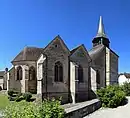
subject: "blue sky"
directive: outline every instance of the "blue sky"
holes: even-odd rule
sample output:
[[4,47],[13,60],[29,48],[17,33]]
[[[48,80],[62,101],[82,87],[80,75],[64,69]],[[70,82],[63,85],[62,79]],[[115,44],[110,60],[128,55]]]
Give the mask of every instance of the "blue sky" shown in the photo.
[[130,55],[130,9],[130,0],[1,0],[0,3],[0,70],[2,70],[6,67],[11,67],[11,62],[14,57],[26,46],[30,46],[43,47],[47,45],[55,36],[59,34],[63,39],[69,48],[69,50],[80,44],[84,44],[88,50],[91,49],[92,45],[91,41],[96,34],[98,25],[99,15],[103,16],[103,19],[106,33],[109,38],[111,42],[110,47],[120,56],[119,61],[119,72],[130,72],[130,65],[129,61]]

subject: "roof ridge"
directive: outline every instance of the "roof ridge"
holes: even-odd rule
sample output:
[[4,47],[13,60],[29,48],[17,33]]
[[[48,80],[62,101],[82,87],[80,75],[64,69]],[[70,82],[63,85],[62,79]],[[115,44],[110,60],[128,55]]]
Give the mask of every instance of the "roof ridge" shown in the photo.
[[72,54],[84,44],[81,44],[77,46],[70,51],[71,53]]
[[23,48],[35,48],[44,49],[44,48],[32,46],[26,46]]

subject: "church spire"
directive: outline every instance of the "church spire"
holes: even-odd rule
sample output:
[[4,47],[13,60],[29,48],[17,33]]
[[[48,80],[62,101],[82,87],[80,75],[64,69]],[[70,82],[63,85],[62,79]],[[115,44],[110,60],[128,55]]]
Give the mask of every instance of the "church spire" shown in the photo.
[[100,18],[99,22],[98,31],[96,37],[93,39],[92,44],[93,42],[93,47],[98,46],[96,45],[102,44],[107,47],[109,47],[109,44],[110,42],[105,33],[103,21],[101,15]]
[[106,39],[106,36],[104,26],[102,16],[100,16],[98,29],[97,36],[95,37],[105,37]]

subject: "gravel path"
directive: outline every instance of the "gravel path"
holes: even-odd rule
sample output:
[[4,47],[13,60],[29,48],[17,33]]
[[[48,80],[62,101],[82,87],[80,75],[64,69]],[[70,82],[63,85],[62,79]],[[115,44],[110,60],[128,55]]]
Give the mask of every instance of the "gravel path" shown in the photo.
[[117,108],[112,109],[108,108],[102,108],[89,115],[83,118],[130,118],[130,97],[126,97],[128,98],[128,104],[127,104],[123,106],[121,106]]

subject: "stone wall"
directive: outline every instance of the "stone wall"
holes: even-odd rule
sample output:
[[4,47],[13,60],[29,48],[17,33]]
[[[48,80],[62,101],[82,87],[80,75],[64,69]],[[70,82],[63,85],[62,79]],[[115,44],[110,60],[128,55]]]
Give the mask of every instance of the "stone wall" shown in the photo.
[[111,64],[110,68],[111,66],[110,71],[111,72],[110,76],[111,80],[110,78],[110,83],[111,85],[119,83],[118,82],[118,56],[116,55],[112,52],[110,52],[111,57],[110,58],[110,64]]
[[[75,66],[75,70],[73,69],[70,73],[74,72],[75,73],[74,77],[75,75],[75,98],[76,102],[80,102],[83,101],[88,100],[89,90],[89,84],[92,84],[88,82],[91,82],[87,80],[89,79],[89,72],[88,70],[90,65],[89,64],[90,62],[88,54],[87,56],[86,53],[83,47],[81,47],[71,55],[70,60],[74,62],[76,64]],[[79,64],[83,69],[83,82],[78,82],[78,68]],[[70,79],[72,79],[71,77]]]
[[21,91],[21,85],[20,81],[15,80],[15,68],[13,66],[9,71],[9,77],[7,81],[8,81],[8,85],[7,83],[8,87],[7,86],[8,89],[6,90],[12,90]]
[[66,106],[68,105],[63,105],[63,106],[65,109],[66,114],[65,118],[82,118],[95,111],[101,107],[101,102],[97,99],[92,99],[94,100],[79,103],[77,103],[73,105],[70,105]]
[[[32,65],[35,69],[37,75],[36,62],[34,61],[22,61],[20,62],[15,62],[13,63],[14,67],[10,70],[9,71],[8,89],[10,90],[13,89],[19,91],[23,93],[28,92],[33,92],[35,91],[36,93],[37,89],[37,87],[36,83],[37,85],[36,81],[37,83],[37,78],[34,79],[36,80],[29,80],[29,69]],[[22,80],[17,80],[17,67],[20,66],[22,67]]]
[[117,84],[118,82],[118,57],[114,52],[107,48],[106,49],[106,84],[108,85]]
[[[106,55],[104,54],[106,54],[105,50],[106,52],[105,48],[99,53],[98,57],[93,60],[92,61],[92,67],[95,71],[98,70],[100,74],[100,81],[101,82],[97,83],[97,88],[104,87],[106,86],[106,79],[105,81],[106,76],[105,72],[105,68],[106,64],[105,66]],[[96,78],[97,80],[97,77]]]
[[[45,96],[46,92],[49,97],[58,96],[58,97],[61,96],[63,97],[63,101],[64,103],[68,102],[69,87],[68,84],[69,75],[68,71],[69,73],[68,67],[69,69],[69,57],[68,59],[69,53],[62,41],[58,38],[54,40],[45,48],[47,49],[44,49],[44,53],[47,57],[46,62],[43,66],[44,66],[43,74],[46,69],[47,69],[47,79],[46,77],[46,76],[44,76],[43,80],[45,84],[44,83],[43,90],[43,97]],[[58,60],[59,61],[62,63],[63,67],[63,82],[55,82],[54,79],[54,74],[55,76],[54,70],[55,64]],[[46,78],[47,80],[47,82],[46,82]],[[47,85],[47,86],[46,88],[46,83]],[[47,68],[46,67],[47,64]]]

